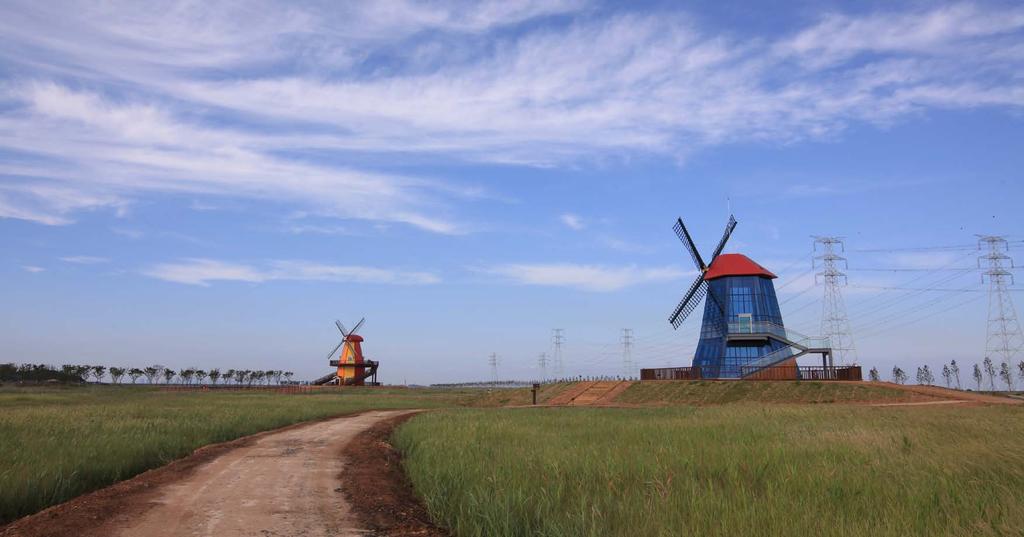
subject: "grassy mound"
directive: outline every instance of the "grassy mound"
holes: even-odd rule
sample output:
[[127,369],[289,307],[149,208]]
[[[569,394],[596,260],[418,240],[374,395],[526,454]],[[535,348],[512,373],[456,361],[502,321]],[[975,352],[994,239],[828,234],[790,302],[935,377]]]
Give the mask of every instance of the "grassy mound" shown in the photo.
[[616,399],[616,403],[643,404],[691,404],[702,405],[747,402],[756,403],[861,403],[872,402],[887,403],[937,400],[930,396],[913,393],[888,386],[869,383],[849,383],[798,381],[757,382],[725,381],[656,381],[634,383]]
[[1019,444],[1024,435],[1024,410],[1014,407],[974,407],[944,406],[879,408],[856,406],[725,405],[704,407],[627,409],[572,408],[447,410],[418,416],[397,430],[393,442],[403,453],[408,475],[434,518],[460,536],[613,536],[736,535],[901,536],[1018,535],[1024,526],[1024,453]]
[[[468,406],[484,407],[505,406],[517,406],[530,405],[532,401],[531,388],[525,387],[518,388],[476,388],[476,394],[464,403]],[[538,404],[543,404],[575,383],[551,383],[542,385],[538,393]]]

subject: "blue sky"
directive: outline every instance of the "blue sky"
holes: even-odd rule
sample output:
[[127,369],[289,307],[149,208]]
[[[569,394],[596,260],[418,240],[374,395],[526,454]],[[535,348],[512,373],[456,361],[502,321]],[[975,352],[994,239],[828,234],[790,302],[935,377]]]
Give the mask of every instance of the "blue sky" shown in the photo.
[[697,315],[675,333],[665,321],[695,273],[670,227],[682,215],[705,252],[713,249],[731,209],[740,222],[727,251],[741,251],[774,271],[787,324],[807,333],[820,333],[821,293],[811,270],[811,234],[846,236],[850,285],[845,290],[859,363],[880,367],[979,361],[985,346],[987,300],[971,246],[977,233],[1010,235],[1012,253],[1023,265],[1024,10],[1013,3],[735,3],[608,3],[570,2],[122,3],[4,2],[0,21],[0,360],[292,370],[305,379],[327,372],[324,354],[336,343],[335,317],[349,324],[366,315],[366,353],[380,360],[386,382],[440,382],[488,378],[487,354],[499,353],[502,377],[536,377],[538,353],[551,351],[551,328],[564,328],[566,374],[617,374],[621,371],[620,330],[634,329],[636,366],[688,365],[696,342]]

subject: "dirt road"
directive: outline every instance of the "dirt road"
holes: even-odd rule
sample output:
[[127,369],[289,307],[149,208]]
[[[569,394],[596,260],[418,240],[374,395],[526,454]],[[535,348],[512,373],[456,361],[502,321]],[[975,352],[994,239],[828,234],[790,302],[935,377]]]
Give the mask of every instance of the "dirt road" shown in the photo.
[[354,416],[320,422],[264,436],[250,445],[229,451],[198,468],[189,477],[164,486],[151,500],[152,506],[134,517],[116,517],[103,529],[106,535],[129,537],[259,536],[264,537],[293,536],[299,537],[364,535],[356,525],[340,488],[344,461],[340,457],[341,450],[352,438],[380,421],[403,414],[410,411],[373,411]]

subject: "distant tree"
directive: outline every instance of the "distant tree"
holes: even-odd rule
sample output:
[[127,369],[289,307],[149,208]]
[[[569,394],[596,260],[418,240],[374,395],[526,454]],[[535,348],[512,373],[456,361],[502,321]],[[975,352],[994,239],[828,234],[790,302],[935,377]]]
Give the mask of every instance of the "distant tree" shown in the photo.
[[935,384],[935,378],[930,368],[930,366],[926,365],[922,367],[923,373],[923,377],[925,384],[930,386]]
[[897,384],[904,384],[907,379],[906,373],[898,366],[894,366],[892,372],[893,382]]
[[165,384],[170,384],[171,380],[175,377],[177,373],[173,369],[165,368],[162,373],[164,378]]
[[920,367],[918,367],[916,373],[916,380],[917,384],[921,385],[925,384],[924,379],[923,369]]
[[220,370],[216,368],[209,370],[209,377],[212,385],[216,385],[221,376]]
[[237,370],[232,369],[228,369],[224,374],[225,382],[231,381],[235,381],[236,371]]
[[195,372],[194,369],[187,368],[180,370],[178,374],[180,381],[187,385],[192,383],[191,382]]
[[1000,366],[999,375],[1002,380],[1003,380],[1007,387],[1007,391],[1013,391],[1013,375],[1011,367],[1008,363],[1004,362]]
[[105,374],[107,368],[104,366],[91,366],[91,373],[97,383],[99,383]]
[[110,367],[109,371],[113,384],[119,384],[121,380],[127,371],[125,368],[119,367]]
[[76,371],[76,375],[81,378],[83,382],[87,381],[88,377],[92,374],[93,367],[89,365],[75,365]]
[[983,365],[985,373],[987,374],[990,381],[990,387],[991,391],[995,391],[994,379],[996,375],[996,369],[990,357],[986,357],[983,361]]
[[61,366],[61,370],[66,376],[73,377],[77,376],[77,366],[70,364],[66,364]]
[[159,373],[158,368],[154,366],[150,366],[143,369],[143,373],[147,380],[147,384],[153,384]]
[[955,379],[956,387],[958,390],[961,389],[960,372],[958,365],[955,359],[951,361],[950,368],[952,375]]
[[195,376],[199,384],[204,384],[204,382],[208,374],[206,371],[202,370],[196,370],[195,372]]
[[975,381],[977,390],[980,391],[981,385],[983,378],[982,371],[978,364],[974,364],[973,371],[973,378]]
[[[283,375],[286,381],[290,383],[294,373],[290,371],[285,371]],[[1022,367],[1021,366],[1022,373],[1022,377],[1024,377],[1024,362],[1021,363]]]
[[142,377],[144,374],[144,370],[137,368],[130,368],[127,373],[130,378],[131,378],[132,384],[135,384],[138,378]]
[[869,380],[874,382],[878,382],[880,380],[880,376],[878,371],[876,367],[872,367],[869,371]]
[[1018,362],[1019,375],[1022,381],[1024,381],[1024,360],[1022,360],[1019,364]]
[[236,384],[242,384],[246,380],[247,376],[247,371],[241,370],[234,370],[234,377],[236,381]]
[[947,388],[951,388],[952,382],[952,373],[949,365],[944,365],[942,369],[942,375],[946,384]]

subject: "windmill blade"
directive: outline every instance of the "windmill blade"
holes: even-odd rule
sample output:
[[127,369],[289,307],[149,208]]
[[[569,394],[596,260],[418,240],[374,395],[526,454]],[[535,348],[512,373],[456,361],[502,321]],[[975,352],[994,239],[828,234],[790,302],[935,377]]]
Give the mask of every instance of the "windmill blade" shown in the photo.
[[343,338],[334,349],[328,354],[327,359],[330,360],[341,347],[345,342]]
[[336,320],[335,324],[343,336],[348,336],[350,332],[347,331],[344,326],[340,321],[341,320]]
[[670,322],[676,330],[688,316],[697,306],[708,290],[708,285],[701,273],[694,282],[669,319]]
[[719,256],[724,248],[726,243],[730,237],[733,230],[737,224],[737,222],[731,214],[722,238],[711,259],[711,262],[714,263],[715,259]]
[[724,304],[715,291],[711,289],[709,283],[709,290],[707,295],[717,307],[720,311],[723,319],[726,315]]
[[699,253],[681,218],[677,218],[677,222],[673,228],[680,240],[685,245],[698,269],[705,271],[707,267]]
[[351,331],[350,334],[355,334],[361,327],[364,323],[366,318],[362,318],[355,326]]

